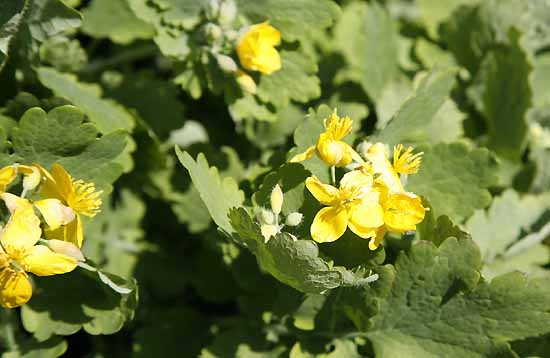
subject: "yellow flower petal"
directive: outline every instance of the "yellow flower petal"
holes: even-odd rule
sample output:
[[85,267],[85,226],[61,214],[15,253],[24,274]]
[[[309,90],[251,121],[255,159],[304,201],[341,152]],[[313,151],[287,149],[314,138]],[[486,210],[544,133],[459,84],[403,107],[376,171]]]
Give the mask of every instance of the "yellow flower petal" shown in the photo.
[[269,21],[265,21],[265,22],[251,26],[250,31],[255,31],[259,33],[262,41],[271,46],[278,46],[281,41],[281,35],[279,31],[275,28],[273,26],[269,25]]
[[35,202],[35,205],[38,209],[49,227],[49,229],[54,230],[63,225],[66,225],[75,219],[75,215],[74,211],[70,208],[64,205],[57,199],[46,199]]
[[62,226],[54,230],[45,230],[45,235],[48,240],[52,240],[51,239],[64,241],[72,243],[80,249],[82,247],[83,239],[83,235],[82,220],[78,214],[76,214],[75,219],[65,226]]
[[316,150],[315,146],[312,146],[308,148],[304,152],[296,155],[291,159],[290,160],[291,163],[300,162],[307,160],[314,156],[316,152]]
[[76,218],[70,223],[66,226],[66,233],[65,240],[74,244],[79,248],[82,248],[83,238],[83,233],[82,220],[79,215],[76,215]]
[[343,190],[350,190],[361,189],[365,191],[369,191],[373,183],[373,177],[370,175],[358,170],[354,170],[345,174],[340,181],[340,188]]
[[331,185],[325,184],[319,181],[317,177],[311,176],[306,179],[306,187],[310,192],[321,204],[326,205],[331,205],[337,201],[338,199],[339,190]]
[[66,273],[74,270],[77,265],[77,261],[75,258],[51,251],[49,248],[43,245],[35,245],[29,251],[29,255],[23,260],[23,264],[26,265],[28,271],[38,276],[47,276]]
[[384,227],[381,228],[376,231],[376,236],[372,238],[371,239],[369,243],[369,249],[373,251],[377,249],[383,240],[385,235],[386,231]]
[[24,273],[6,269],[0,272],[0,306],[7,308],[14,308],[22,305],[29,301],[32,295],[32,286],[29,280]]
[[24,208],[19,208],[14,211],[4,229],[0,233],[0,241],[8,254],[11,256],[11,253],[20,250],[28,248],[36,244],[41,237],[40,220],[36,215],[32,206],[29,206]]
[[46,179],[42,187],[41,193],[43,197],[50,198],[55,198],[61,200],[62,202],[66,202],[73,191],[72,179],[67,171],[59,164],[56,163],[52,165],[52,172],[48,172],[45,168],[38,166]]
[[398,194],[390,194],[383,203],[384,211],[384,222],[389,231],[401,233],[407,231],[411,231],[416,229],[416,224],[419,224],[424,219],[425,209],[422,205],[420,197],[412,196],[406,193],[400,193]]
[[0,193],[4,192],[9,184],[14,180],[17,175],[17,171],[15,167],[12,165],[4,167],[0,170]]
[[273,47],[269,46],[266,44],[261,44],[258,49],[258,53],[252,60],[253,65],[256,70],[264,74],[269,75],[281,69],[282,63],[280,55],[278,51]]
[[317,242],[321,243],[328,242],[332,242],[340,238],[344,233],[348,224],[348,211],[342,206],[336,206],[334,207],[326,207],[320,210],[316,215],[310,229],[311,237]]
[[26,199],[20,197],[16,195],[9,193],[4,193],[0,195],[0,196],[5,203],[6,207],[7,207],[9,212],[12,213],[17,209],[23,209],[27,207],[32,207],[32,204]]
[[384,213],[383,209],[379,203],[375,201],[371,201],[352,206],[350,210],[350,217],[348,225],[354,233],[363,238],[370,238],[375,236],[377,229],[384,224]]

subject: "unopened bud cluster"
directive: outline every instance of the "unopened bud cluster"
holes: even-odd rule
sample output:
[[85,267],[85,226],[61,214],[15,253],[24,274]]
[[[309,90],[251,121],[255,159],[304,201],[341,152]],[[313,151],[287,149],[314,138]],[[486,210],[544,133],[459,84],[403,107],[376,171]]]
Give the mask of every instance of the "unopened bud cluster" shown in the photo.
[[[262,208],[257,216],[260,226],[261,233],[266,243],[274,236],[282,232],[281,230],[286,226],[294,227],[299,225],[302,221],[304,215],[298,212],[293,212],[287,215],[283,225],[280,220],[284,201],[284,194],[279,184],[276,184],[272,190],[270,196],[270,209]],[[289,233],[289,234],[295,241],[297,240],[295,236]]]

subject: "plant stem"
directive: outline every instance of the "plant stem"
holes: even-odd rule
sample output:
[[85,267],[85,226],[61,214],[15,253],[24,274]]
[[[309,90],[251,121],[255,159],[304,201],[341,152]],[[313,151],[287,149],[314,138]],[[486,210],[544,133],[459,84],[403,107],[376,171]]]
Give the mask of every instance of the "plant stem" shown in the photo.
[[18,351],[16,340],[16,329],[14,328],[15,322],[15,317],[12,309],[0,308],[0,324],[4,331],[4,341],[7,351],[14,352]]
[[90,63],[79,72],[83,75],[92,75],[98,72],[102,72],[110,68],[152,56],[157,52],[157,48],[155,44],[147,43],[142,45],[136,46],[125,50],[107,59],[96,60]]
[[335,168],[336,168],[335,166],[331,166],[330,171],[331,169],[331,175],[332,183],[335,187],[336,185],[336,177]]

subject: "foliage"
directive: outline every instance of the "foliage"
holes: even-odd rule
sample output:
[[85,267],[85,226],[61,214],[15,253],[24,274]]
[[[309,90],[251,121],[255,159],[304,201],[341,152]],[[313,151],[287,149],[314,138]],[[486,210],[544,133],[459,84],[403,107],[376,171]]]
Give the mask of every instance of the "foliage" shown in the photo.
[[[0,357],[32,357],[146,357],[170,355],[201,358],[246,357],[334,358],[339,357],[547,357],[550,353],[550,252],[550,0],[477,0],[8,0],[0,2],[0,191],[0,301],[5,307],[9,272],[24,272],[32,284],[32,298],[20,307],[0,309]],[[4,247],[6,231],[22,204],[3,192],[22,196],[35,206],[26,211],[43,235],[34,247],[55,249],[54,236],[70,242],[70,225],[82,224],[84,241],[63,252],[80,257],[71,272],[39,277],[13,249]],[[38,203],[47,196],[48,176],[59,165],[73,177],[68,187],[100,190],[101,212],[96,215],[97,198],[84,193],[84,208],[62,191],[56,214],[65,220],[56,231]],[[263,22],[263,32],[239,51],[241,41]],[[333,185],[335,190],[323,196],[321,184]],[[363,210],[361,218],[352,217],[352,210]]]

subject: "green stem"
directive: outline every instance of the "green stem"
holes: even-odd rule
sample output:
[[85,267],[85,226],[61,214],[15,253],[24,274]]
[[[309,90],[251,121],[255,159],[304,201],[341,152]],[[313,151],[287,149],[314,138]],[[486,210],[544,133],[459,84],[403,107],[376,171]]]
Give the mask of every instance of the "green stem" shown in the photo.
[[6,347],[8,351],[14,352],[18,351],[16,340],[16,328],[14,327],[15,323],[15,317],[12,309],[1,308],[0,311],[0,324],[4,331],[4,342]]
[[331,166],[330,171],[331,169],[331,173],[332,183],[335,187],[336,185],[336,174],[335,172],[336,168],[335,166]]
[[157,48],[155,44],[151,43],[147,43],[123,51],[107,59],[96,60],[90,63],[79,72],[83,75],[92,75],[120,65],[152,56],[157,52]]

